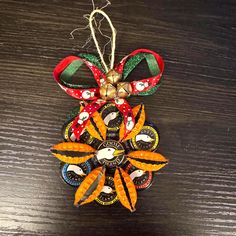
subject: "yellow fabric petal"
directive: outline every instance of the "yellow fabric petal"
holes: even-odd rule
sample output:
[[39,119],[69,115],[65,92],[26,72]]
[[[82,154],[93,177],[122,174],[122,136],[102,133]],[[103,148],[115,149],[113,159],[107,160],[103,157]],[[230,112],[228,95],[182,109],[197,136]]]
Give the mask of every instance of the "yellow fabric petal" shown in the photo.
[[115,188],[119,199],[122,205],[128,209],[132,212],[135,211],[135,207],[137,200],[137,194],[135,186],[133,182],[128,173],[126,173],[123,169],[119,168],[117,168],[115,172],[114,179]]
[[65,142],[61,143],[54,145],[51,149],[52,154],[56,157],[61,161],[70,164],[79,164],[84,162],[93,157],[96,150],[90,146],[86,144],[79,143],[73,142]]
[[167,164],[168,164],[168,160],[162,155],[158,153],[147,151],[135,151],[128,154],[127,153],[127,158],[130,163],[136,167],[143,170],[148,171],[157,171],[163,167]]
[[76,192],[75,195],[74,205],[83,205],[91,202],[97,198],[101,192],[105,182],[105,168],[103,167],[99,167],[90,172],[89,174],[84,180],[79,187]]

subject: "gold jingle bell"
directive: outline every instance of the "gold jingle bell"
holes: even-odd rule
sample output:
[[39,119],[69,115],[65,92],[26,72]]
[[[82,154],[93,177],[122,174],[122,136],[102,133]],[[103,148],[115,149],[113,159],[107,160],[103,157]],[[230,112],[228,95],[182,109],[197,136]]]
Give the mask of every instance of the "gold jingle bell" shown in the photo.
[[117,96],[121,98],[124,98],[130,96],[132,92],[132,88],[130,83],[126,82],[121,82],[117,84]]
[[99,91],[100,93],[101,98],[105,100],[110,100],[116,97],[117,93],[116,94],[116,89],[111,83],[107,83],[101,86]]
[[121,74],[120,74],[113,69],[111,69],[106,75],[107,79],[106,80],[107,83],[115,84],[119,83],[118,82],[121,78]]

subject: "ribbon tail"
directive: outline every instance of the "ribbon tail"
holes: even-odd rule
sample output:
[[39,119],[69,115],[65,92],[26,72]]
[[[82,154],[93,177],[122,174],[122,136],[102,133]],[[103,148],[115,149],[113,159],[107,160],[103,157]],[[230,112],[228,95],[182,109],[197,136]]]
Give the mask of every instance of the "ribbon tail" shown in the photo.
[[72,130],[73,134],[72,134],[71,138],[74,142],[76,140],[78,141],[83,133],[86,127],[86,125],[90,118],[93,116],[94,112],[95,112],[106,103],[106,101],[101,99],[96,99],[96,100],[88,104],[79,112],[72,125]]
[[112,101],[119,110],[123,115],[124,119],[125,131],[124,138],[130,133],[133,128],[135,124],[135,119],[133,115],[132,109],[129,104],[125,99],[121,98],[120,99],[116,99],[112,100]]

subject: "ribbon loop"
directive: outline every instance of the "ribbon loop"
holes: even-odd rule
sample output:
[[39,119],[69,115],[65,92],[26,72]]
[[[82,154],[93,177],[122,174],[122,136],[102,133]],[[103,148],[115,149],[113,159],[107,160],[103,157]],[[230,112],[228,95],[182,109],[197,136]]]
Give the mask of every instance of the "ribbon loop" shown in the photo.
[[162,74],[164,70],[164,62],[160,55],[156,53],[153,51],[146,49],[139,49],[134,51],[130,54],[122,59],[120,63],[116,66],[116,70],[120,73],[122,73],[122,80],[125,80],[138,64],[145,59],[146,61],[152,77],[136,81],[132,81],[131,84],[133,90],[132,94],[135,95],[141,96],[150,95],[154,93],[160,85],[161,79]]
[[99,87],[105,80],[105,76],[101,70],[96,66],[92,63],[82,58],[74,56],[69,56],[65,58],[55,67],[53,74],[54,78],[59,85],[65,92],[71,96],[81,100],[93,100],[99,98],[99,88],[88,88],[91,86],[85,85],[75,84],[71,82],[71,80],[73,76],[80,68],[84,63],[91,71],[95,80]]

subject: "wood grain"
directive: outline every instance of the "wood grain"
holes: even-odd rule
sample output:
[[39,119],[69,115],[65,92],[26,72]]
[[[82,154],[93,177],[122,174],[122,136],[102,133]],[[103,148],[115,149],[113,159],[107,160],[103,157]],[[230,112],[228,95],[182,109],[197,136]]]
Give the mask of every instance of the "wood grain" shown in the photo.
[[[59,60],[68,55],[76,55],[89,33],[75,34],[75,40],[68,39],[70,31],[85,24],[82,15],[91,12],[91,1],[33,0],[1,0],[0,5],[0,50],[0,107],[1,111],[0,116],[0,235],[130,235],[193,236],[205,235],[214,236],[236,236],[236,142],[235,133],[236,129],[235,38],[235,1],[211,0],[202,1],[186,0],[174,1],[154,0],[112,1],[112,6],[106,10],[118,31],[116,56],[117,60],[137,48],[148,48],[156,51],[162,55],[166,63],[164,83],[155,95],[143,98],[130,98],[132,106],[144,101],[149,119],[158,124],[161,136],[159,151],[170,159],[170,164],[156,175],[154,184],[150,189],[139,194],[137,210],[133,215],[118,204],[111,207],[103,207],[93,204],[82,207],[78,209],[73,207],[74,190],[64,184],[59,175],[59,163],[49,152],[49,147],[61,140],[60,130],[66,116],[78,102],[64,93],[56,84],[52,77],[52,70]],[[92,46],[88,51],[92,53],[97,52]],[[145,71],[141,67],[140,74]],[[110,30],[105,28],[106,34]]]

